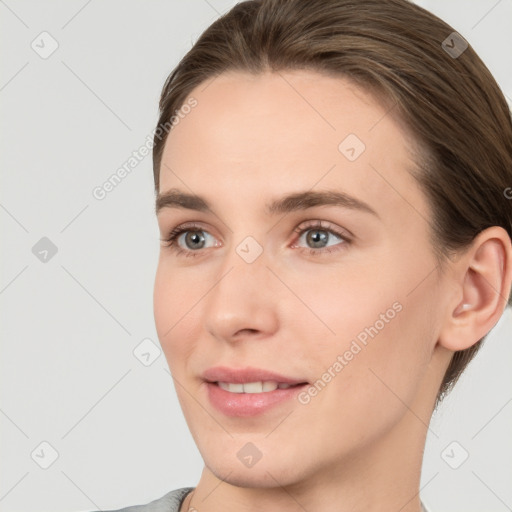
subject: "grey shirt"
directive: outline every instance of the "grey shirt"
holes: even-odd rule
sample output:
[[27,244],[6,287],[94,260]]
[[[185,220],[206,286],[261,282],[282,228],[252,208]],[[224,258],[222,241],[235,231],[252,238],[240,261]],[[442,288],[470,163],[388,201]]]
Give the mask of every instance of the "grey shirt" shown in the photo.
[[103,512],[178,512],[187,494],[195,488],[193,487],[185,487],[171,491],[163,496],[147,504],[131,506],[117,510],[105,511]]
[[[187,494],[195,488],[191,487],[186,487],[171,491],[160,498],[144,505],[136,505],[117,510],[105,511],[103,512],[178,512]],[[422,512],[429,512],[427,508],[422,504]]]

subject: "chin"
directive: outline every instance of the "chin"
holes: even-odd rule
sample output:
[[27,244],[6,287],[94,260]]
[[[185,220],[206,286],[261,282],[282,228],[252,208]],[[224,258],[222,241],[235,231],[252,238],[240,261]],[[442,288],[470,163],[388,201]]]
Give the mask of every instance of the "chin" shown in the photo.
[[258,469],[254,468],[242,468],[237,465],[233,464],[220,467],[217,464],[213,466],[207,465],[208,469],[219,479],[233,486],[243,488],[273,488],[294,483],[294,481],[289,481],[289,478],[284,477],[281,468],[270,468],[262,467]]
[[208,449],[208,453],[202,457],[207,468],[219,479],[234,486],[246,488],[272,488],[293,485],[308,477],[307,472],[304,467],[299,467],[297,459],[288,460],[275,454],[264,455],[258,462],[251,467],[247,467],[235,457],[231,458],[226,456],[226,451]]

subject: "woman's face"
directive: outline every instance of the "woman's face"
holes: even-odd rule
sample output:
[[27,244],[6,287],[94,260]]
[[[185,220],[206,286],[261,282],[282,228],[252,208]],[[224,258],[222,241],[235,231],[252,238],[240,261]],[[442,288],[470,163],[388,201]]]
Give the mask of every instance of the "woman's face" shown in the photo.
[[[243,486],[285,485],[371,459],[368,454],[384,453],[405,436],[424,434],[439,381],[432,379],[431,365],[439,365],[437,339],[448,284],[439,277],[428,234],[431,215],[424,196],[408,172],[414,165],[405,134],[384,107],[346,80],[304,71],[257,75],[230,72],[196,88],[191,94],[193,107],[185,109],[166,141],[160,174],[160,195],[173,191],[201,197],[210,209],[193,204],[162,199],[157,221],[163,240],[178,226],[189,230],[178,235],[170,247],[161,246],[154,292],[154,309],[157,332],[171,371],[185,418],[206,465],[218,477]],[[271,390],[286,380],[307,384]],[[214,373],[213,367],[243,371],[239,373]],[[239,384],[223,390],[218,381]],[[268,382],[242,388],[241,382]],[[258,370],[276,373],[284,377],[260,374]]]

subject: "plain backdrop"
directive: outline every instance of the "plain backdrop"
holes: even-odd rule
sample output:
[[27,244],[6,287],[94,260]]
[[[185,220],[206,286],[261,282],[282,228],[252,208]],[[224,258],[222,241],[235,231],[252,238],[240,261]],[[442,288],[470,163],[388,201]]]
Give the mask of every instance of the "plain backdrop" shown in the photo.
[[[165,78],[201,33],[218,16],[234,5],[234,1],[204,0],[170,1],[74,0],[46,1],[0,0],[0,33],[2,53],[0,80],[2,135],[0,142],[2,181],[0,192],[0,218],[2,233],[0,300],[2,344],[0,402],[1,452],[0,511],[21,512],[99,510],[146,503],[176,488],[197,485],[203,464],[182,415],[163,354],[159,352],[152,307],[152,292],[160,239],[153,211],[152,156],[145,157],[120,184],[101,201],[91,191],[106,181],[146,140],[156,125],[158,98]],[[433,512],[504,512],[512,509],[512,317],[508,310],[489,336],[487,342],[432,421],[425,451],[420,496]],[[445,19],[474,46],[508,97],[512,97],[512,0],[424,0],[419,3]]]

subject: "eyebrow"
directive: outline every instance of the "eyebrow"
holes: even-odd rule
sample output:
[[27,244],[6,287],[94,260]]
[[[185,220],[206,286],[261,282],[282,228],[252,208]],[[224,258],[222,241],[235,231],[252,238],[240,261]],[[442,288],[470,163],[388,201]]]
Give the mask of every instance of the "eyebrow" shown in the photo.
[[[269,215],[275,215],[309,209],[318,206],[336,206],[368,213],[380,218],[376,211],[363,201],[340,191],[328,190],[330,191],[306,191],[293,193],[272,201],[265,205],[265,212]],[[177,189],[171,189],[163,193],[159,194],[156,199],[155,210],[157,215],[163,208],[175,208],[193,210],[202,212],[213,213],[210,203],[204,198],[200,196],[183,192]]]

